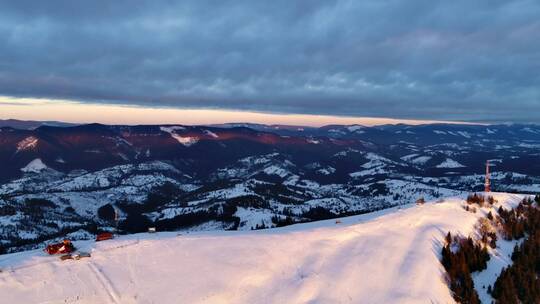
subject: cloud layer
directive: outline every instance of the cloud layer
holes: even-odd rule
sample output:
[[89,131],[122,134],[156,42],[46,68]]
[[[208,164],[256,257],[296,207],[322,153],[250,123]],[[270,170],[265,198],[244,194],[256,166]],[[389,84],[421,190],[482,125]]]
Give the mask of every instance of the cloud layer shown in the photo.
[[233,109],[309,114],[353,115],[404,118],[540,122],[540,1],[432,1],[428,0],[296,1],[283,0],[265,1],[59,1],[2,1],[0,16],[0,95],[68,99],[93,102],[129,104],[151,106]]

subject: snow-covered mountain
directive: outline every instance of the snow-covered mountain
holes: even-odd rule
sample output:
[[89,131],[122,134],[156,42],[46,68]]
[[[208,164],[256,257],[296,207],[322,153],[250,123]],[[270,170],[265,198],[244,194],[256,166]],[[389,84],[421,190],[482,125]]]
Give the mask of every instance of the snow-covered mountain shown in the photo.
[[69,127],[42,126],[32,130],[0,128],[0,232],[0,251],[10,252],[42,246],[44,241],[71,234],[76,238],[87,238],[101,230],[110,230],[116,227],[127,233],[142,231],[153,225],[160,230],[196,231],[201,230],[250,230],[365,213],[395,206],[414,203],[418,198],[435,199],[483,189],[483,175],[486,159],[492,163],[492,186],[497,191],[540,192],[540,165],[538,161],[540,142],[540,128],[533,125],[434,125],[412,126],[402,125],[373,127],[332,125],[319,128],[241,124],[210,126],[163,125],[159,126],[111,126],[92,124]]
[[[444,270],[440,261],[440,253],[446,232],[450,231],[455,235],[474,236],[478,219],[500,208],[513,208],[523,199],[523,195],[493,193],[496,204],[483,206],[473,213],[465,210],[464,196],[437,200],[421,205],[411,205],[335,220],[328,220],[267,230],[236,232],[163,232],[155,234],[144,233],[124,236],[106,242],[76,241],[75,246],[80,250],[92,253],[90,258],[62,261],[38,250],[5,255],[0,258],[0,298],[7,303],[287,303],[454,303],[444,275]],[[492,285],[501,269],[509,264],[507,257],[513,248],[501,240],[501,245],[488,251],[492,257],[485,271],[473,273],[476,288],[483,302],[488,303],[492,300],[482,286]]]

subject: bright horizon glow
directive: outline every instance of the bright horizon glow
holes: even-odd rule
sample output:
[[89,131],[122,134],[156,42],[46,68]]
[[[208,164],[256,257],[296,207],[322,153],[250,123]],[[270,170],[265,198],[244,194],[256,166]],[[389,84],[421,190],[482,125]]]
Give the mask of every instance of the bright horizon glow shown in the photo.
[[358,124],[368,126],[403,123],[413,125],[435,123],[472,124],[465,122],[430,120],[397,119],[387,118],[343,116],[299,114],[267,113],[260,112],[218,109],[155,108],[144,106],[87,103],[65,100],[59,100],[32,98],[20,98],[0,96],[0,119],[10,119],[44,121],[57,121],[73,123],[97,123],[117,125],[171,124],[200,125],[227,123],[249,123],[295,125],[317,127],[332,124],[340,124],[345,125]]

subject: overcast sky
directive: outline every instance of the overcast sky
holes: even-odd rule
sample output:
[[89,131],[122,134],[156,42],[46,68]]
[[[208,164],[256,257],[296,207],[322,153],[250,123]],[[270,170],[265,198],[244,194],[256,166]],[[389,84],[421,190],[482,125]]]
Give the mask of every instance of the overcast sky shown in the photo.
[[92,103],[126,104],[150,107],[204,108],[284,113],[383,117],[417,119],[511,122],[540,122],[540,1],[458,0],[449,1],[415,0],[294,1],[288,0],[257,1],[253,0],[239,1],[33,1],[0,1],[0,96],[70,100]]

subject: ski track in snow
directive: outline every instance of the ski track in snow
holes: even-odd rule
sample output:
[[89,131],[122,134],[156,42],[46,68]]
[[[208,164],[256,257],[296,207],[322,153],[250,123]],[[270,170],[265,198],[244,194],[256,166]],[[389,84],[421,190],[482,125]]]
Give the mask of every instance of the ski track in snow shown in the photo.
[[88,267],[95,276],[98,281],[99,281],[110,298],[111,302],[115,304],[119,304],[120,303],[118,294],[115,289],[111,282],[105,275],[100,268],[93,263],[94,262],[91,262],[87,263]]
[[[389,209],[373,213],[339,219],[341,223],[330,220],[259,231],[211,232],[180,234],[176,232],[127,235],[105,242],[79,241],[74,243],[80,250],[92,252],[92,258],[76,261],[60,261],[37,250],[3,256],[0,265],[0,298],[7,303],[60,303],[66,302],[88,303],[333,303],[454,303],[444,278],[444,270],[439,260],[440,250],[445,235],[448,231],[468,235],[474,232],[474,226],[480,216],[485,216],[486,210],[481,209],[475,214],[463,210],[463,198],[450,198],[443,202]],[[524,196],[508,194],[493,194],[504,205],[516,205]]]

